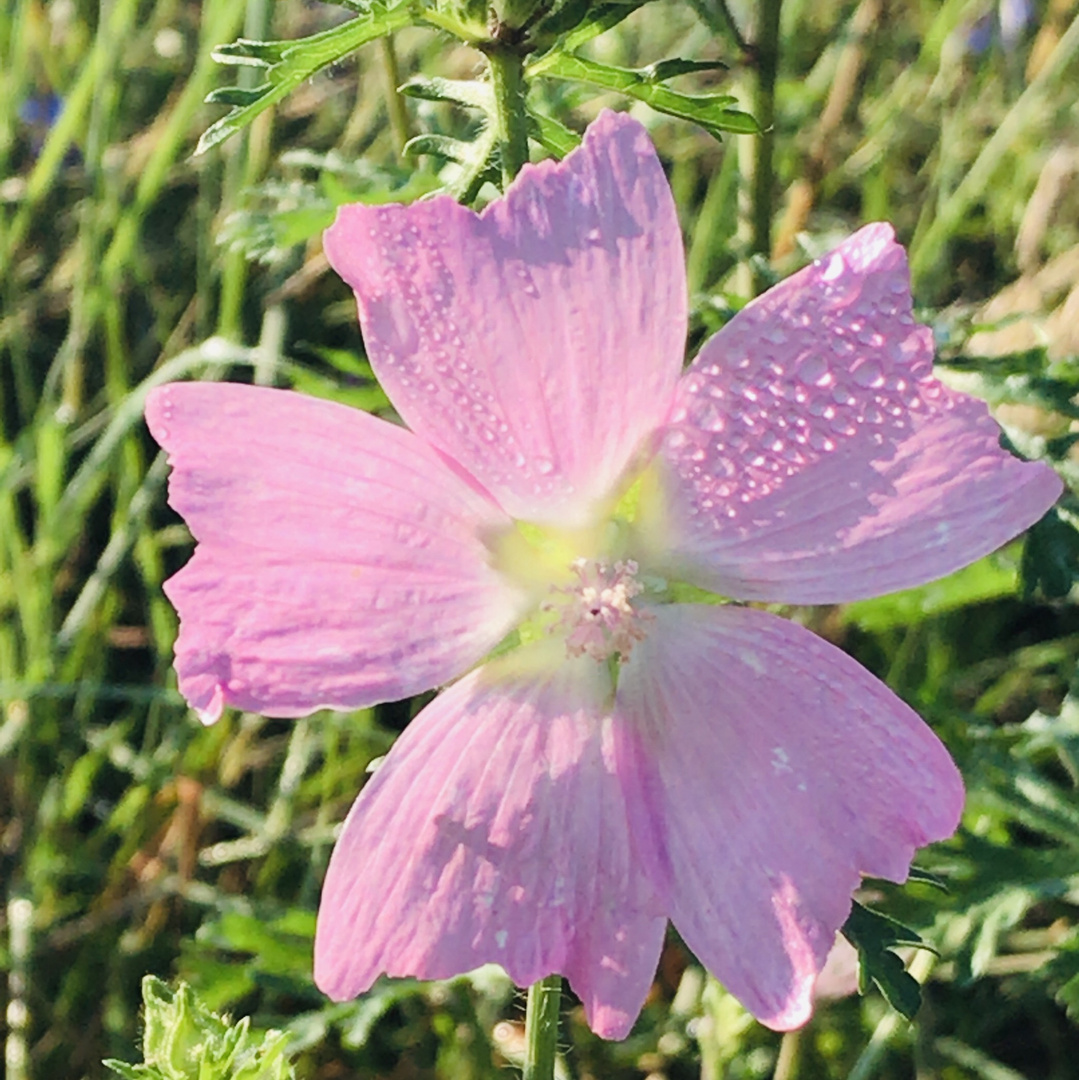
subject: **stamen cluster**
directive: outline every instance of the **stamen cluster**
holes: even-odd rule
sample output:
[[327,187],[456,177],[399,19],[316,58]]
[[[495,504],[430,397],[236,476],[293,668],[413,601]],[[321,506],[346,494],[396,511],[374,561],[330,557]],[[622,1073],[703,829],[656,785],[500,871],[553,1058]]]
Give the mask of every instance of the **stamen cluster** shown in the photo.
[[566,596],[568,601],[544,603],[544,610],[557,611],[561,617],[552,630],[565,632],[567,653],[572,657],[588,656],[598,661],[605,661],[616,654],[621,663],[628,658],[635,643],[643,640],[646,634],[645,625],[652,617],[649,613],[637,610],[630,601],[644,590],[636,577],[639,568],[635,561],[617,561],[613,565],[597,560],[578,558],[570,565],[579,582],[575,585],[553,587],[552,591]]

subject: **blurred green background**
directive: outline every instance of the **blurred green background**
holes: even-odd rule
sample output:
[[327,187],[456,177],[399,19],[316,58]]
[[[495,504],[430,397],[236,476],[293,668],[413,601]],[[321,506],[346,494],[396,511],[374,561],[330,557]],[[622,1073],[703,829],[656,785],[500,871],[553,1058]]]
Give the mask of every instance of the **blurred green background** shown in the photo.
[[[332,1006],[310,983],[314,911],[334,832],[366,775],[422,701],[288,722],[234,714],[203,730],[175,691],[169,660],[177,623],[160,585],[190,554],[190,535],[164,504],[165,465],[141,423],[142,400],[151,383],[185,377],[256,379],[379,411],[387,408],[363,355],[351,294],[323,260],[318,236],[341,201],[411,199],[444,183],[446,160],[401,151],[416,133],[468,136],[476,121],[449,104],[400,97],[392,89],[414,73],[474,78],[480,54],[428,30],[406,30],[311,78],[244,132],[199,158],[190,156],[201,132],[223,112],[202,99],[234,77],[209,52],[239,35],[295,38],[339,23],[348,11],[303,0],[0,0],[0,931],[7,1080],[104,1076],[102,1057],[136,1060],[141,975],[183,976],[209,1005],[290,1033],[298,1077],[477,1078],[505,1076],[522,1051],[523,999],[495,969],[443,984],[385,983],[359,1002]],[[771,250],[753,232],[753,135],[724,138],[634,104],[666,163],[684,225],[693,305],[691,347],[724,322],[759,281],[789,273],[867,220],[889,219],[911,252],[916,300],[938,337],[942,377],[991,401],[1015,448],[1053,461],[1074,488],[1079,478],[1079,44],[1076,0],[786,0],[780,28],[773,181],[765,195]],[[601,1043],[568,997],[563,1023],[565,1076],[585,1078],[1068,1078],[1079,1072],[1079,613],[1071,599],[1079,565],[1078,505],[1070,495],[1027,539],[937,585],[881,600],[796,614],[875,671],[933,725],[957,757],[970,790],[962,831],[918,860],[949,885],[868,886],[864,899],[918,929],[939,951],[912,958],[926,998],[913,1026],[896,1016],[876,992],[825,1003],[805,1030],[782,1037],[757,1026],[671,935],[643,1018],[625,1044]],[[584,48],[602,63],[638,67],[675,56],[725,61],[724,70],[680,76],[674,87],[734,93],[753,112],[758,4],[656,0]],[[597,109],[624,99],[551,80],[532,87],[533,101],[579,132]]]

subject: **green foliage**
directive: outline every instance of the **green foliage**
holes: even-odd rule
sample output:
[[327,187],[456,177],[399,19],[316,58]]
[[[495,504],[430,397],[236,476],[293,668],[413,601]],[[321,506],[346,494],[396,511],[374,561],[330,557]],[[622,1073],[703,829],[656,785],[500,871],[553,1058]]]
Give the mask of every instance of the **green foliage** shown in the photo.
[[659,112],[696,123],[718,138],[725,132],[756,134],[761,130],[753,117],[741,110],[732,107],[738,99],[730,95],[712,94],[694,96],[681,93],[663,85],[663,80],[692,69],[684,61],[668,60],[645,70],[635,71],[599,63],[571,53],[555,52],[541,58],[530,69],[531,75],[570,80],[608,90],[614,90],[646,103]]
[[209,127],[199,140],[195,153],[204,153],[247,126],[260,114],[287,95],[315,73],[348,55],[366,43],[411,25],[415,20],[415,6],[412,0],[374,0],[370,5],[356,6],[357,17],[344,24],[296,41],[255,41],[243,39],[215,49],[214,56],[220,63],[258,68],[266,81],[252,88],[232,87],[219,88],[208,95],[207,102],[231,105],[233,110]]
[[208,1010],[185,983],[179,983],[174,990],[154,976],[146,976],[142,982],[144,1008],[143,1063],[132,1065],[109,1059],[103,1064],[126,1080],[294,1080],[294,1073],[286,1057],[287,1036],[280,1032],[252,1033],[246,1017],[234,1024]]
[[859,991],[866,994],[871,982],[876,985],[892,1007],[907,1019],[913,1019],[920,1006],[921,994],[919,984],[906,970],[902,959],[891,950],[898,946],[926,947],[920,934],[890,917],[866,907],[855,901],[842,932],[858,952],[860,968],[859,973]]
[[1061,599],[1067,597],[1079,577],[1079,505],[1073,496],[1053,508],[1030,529],[1024,551],[1021,572],[1024,595],[1029,596],[1039,593],[1049,599]]
[[[722,94],[685,94],[663,85],[671,78],[726,68],[723,62],[675,58],[659,61],[635,72],[583,58],[573,50],[622,21],[643,1],[594,5],[571,1],[553,5],[516,2],[493,3],[489,20],[501,28],[488,46],[510,27],[526,35],[520,46],[522,54],[537,48],[544,54],[527,68],[528,78],[555,78],[618,92],[644,102],[660,112],[696,123],[718,138],[724,132],[759,133],[759,126],[750,114],[733,107],[737,98]],[[338,61],[367,42],[412,25],[431,25],[447,30],[470,43],[485,44],[484,18],[474,3],[423,4],[418,0],[372,0],[361,5],[350,0],[348,6],[359,12],[357,18],[324,32],[291,42],[242,39],[214,50],[219,63],[259,68],[265,80],[256,86],[241,85],[214,89],[206,101],[232,106],[232,111],[213,124],[201,137],[195,153],[203,153],[236,133],[318,71]],[[471,203],[487,176],[496,177],[492,132],[497,129],[496,106],[490,82],[415,76],[399,89],[405,96],[452,103],[482,113],[485,121],[478,137],[464,142],[435,132],[412,137],[406,149],[414,155],[429,154],[463,165],[464,178],[448,186],[458,199]],[[560,156],[576,146],[577,137],[553,117],[530,110],[530,132],[545,150]]]

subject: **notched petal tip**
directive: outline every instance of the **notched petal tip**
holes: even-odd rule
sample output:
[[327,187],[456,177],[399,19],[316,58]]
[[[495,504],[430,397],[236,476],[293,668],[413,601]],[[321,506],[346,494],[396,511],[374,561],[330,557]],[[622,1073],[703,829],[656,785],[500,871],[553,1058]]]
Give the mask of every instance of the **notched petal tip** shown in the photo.
[[379,381],[410,428],[465,469],[515,518],[566,525],[582,525],[615,490],[645,443],[666,417],[682,364],[687,307],[682,240],[673,199],[660,162],[643,128],[629,117],[607,114],[589,128],[582,145],[563,159],[525,167],[502,199],[495,200],[479,215],[444,196],[406,206],[343,207],[323,240],[328,260],[355,291],[366,346]]

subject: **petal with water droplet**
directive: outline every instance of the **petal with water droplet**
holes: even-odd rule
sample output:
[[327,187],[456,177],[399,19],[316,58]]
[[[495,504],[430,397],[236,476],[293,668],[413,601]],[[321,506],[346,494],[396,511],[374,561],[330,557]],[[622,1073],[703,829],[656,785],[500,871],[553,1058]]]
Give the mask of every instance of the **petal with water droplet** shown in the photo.
[[[665,500],[651,533],[664,539],[666,571],[735,598],[796,603],[831,603],[877,595],[934,580],[995,549],[1035,521],[1058,497],[1062,484],[1047,465],[1021,462],[999,447],[999,430],[983,403],[945,387],[931,376],[933,345],[931,331],[913,323],[906,258],[888,225],[864,227],[830,256],[796,274],[751,303],[704,346],[680,385],[662,454]],[[769,415],[793,409],[803,418],[794,458],[762,437]],[[700,511],[722,479],[734,473],[742,489],[708,514]],[[752,485],[760,454],[783,459],[768,488]],[[702,442],[700,416],[705,405],[726,415],[726,428],[706,425],[716,435]],[[797,388],[791,405],[773,383],[775,365],[789,373]],[[727,434],[741,427],[747,436],[741,444]]]
[[[478,215],[445,196],[405,206],[345,206],[324,238],[327,257],[356,292],[364,337],[375,371],[401,415],[413,430],[466,467],[514,517],[572,525],[585,523],[596,501],[607,497],[631,460],[666,415],[682,363],[686,325],[686,292],[681,237],[670,189],[645,129],[628,117],[607,112],[590,126],[580,149],[558,162],[526,166],[507,194]],[[438,367],[448,357],[467,366],[456,399],[427,392],[425,384],[445,381]],[[470,401],[489,401],[495,424],[507,426],[496,442],[488,442],[468,409]],[[534,464],[527,472],[516,464],[522,455]],[[405,368],[419,376],[406,383]]]

